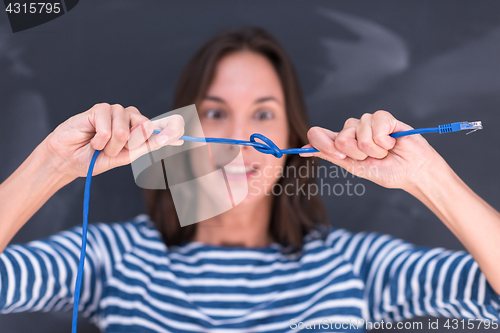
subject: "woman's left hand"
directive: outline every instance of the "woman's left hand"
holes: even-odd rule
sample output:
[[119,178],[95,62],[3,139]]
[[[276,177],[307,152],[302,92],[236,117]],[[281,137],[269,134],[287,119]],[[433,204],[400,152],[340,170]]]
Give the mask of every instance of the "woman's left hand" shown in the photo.
[[342,130],[338,133],[319,127],[312,127],[307,134],[310,143],[303,148],[314,147],[321,152],[310,154],[299,154],[304,157],[316,156],[329,161],[345,169],[358,177],[367,179],[387,188],[399,188],[407,190],[416,184],[420,176],[424,178],[426,168],[431,167],[442,158],[428,143],[420,134],[407,136],[395,139],[390,137],[391,133],[409,130],[413,128],[395,118],[388,111],[378,111],[373,114],[366,113],[359,119],[351,118],[346,121]]

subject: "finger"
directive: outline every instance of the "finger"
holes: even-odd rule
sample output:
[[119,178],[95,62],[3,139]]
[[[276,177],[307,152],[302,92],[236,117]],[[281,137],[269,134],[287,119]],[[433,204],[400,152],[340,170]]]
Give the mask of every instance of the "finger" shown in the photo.
[[183,117],[180,115],[176,114],[158,120],[154,122],[155,127],[159,126],[164,129],[156,136],[155,141],[158,145],[163,145],[175,142],[178,146],[180,137],[184,134],[184,127],[185,125]]
[[111,137],[111,108],[109,104],[103,103],[94,106],[91,110],[89,120],[94,127],[96,132],[94,136],[90,142],[92,148],[96,150],[102,150],[106,146],[109,141]]
[[314,153],[313,157],[314,156],[330,162],[336,165],[341,167],[350,172],[359,168],[359,165],[360,161],[355,160],[349,157],[348,156],[343,159],[333,158],[332,157],[321,152],[317,152],[319,153]]
[[[129,163],[135,160],[139,157],[145,154],[150,153],[165,146],[166,145],[160,145],[155,142],[156,141],[151,139],[145,142],[140,146],[134,149],[130,149],[128,152],[127,161],[129,161],[125,163]],[[181,145],[185,141],[183,140],[177,140],[173,142],[171,142],[167,145],[172,145],[177,146]],[[121,153],[117,156],[121,156],[122,153]]]
[[348,118],[344,124],[344,128],[356,127],[360,121],[359,119],[353,118]]
[[[304,157],[310,157],[314,156],[314,153],[300,153],[299,156]],[[300,148],[313,148],[311,144],[307,144]]]
[[[407,124],[401,121],[397,120],[396,119],[396,124],[394,129],[392,133],[390,134],[394,133],[411,130],[415,129],[414,128]],[[416,137],[418,136],[406,136],[403,138],[407,139],[411,139]],[[398,139],[402,139],[400,138],[399,138],[395,140],[397,144]]]
[[356,128],[356,137],[359,149],[363,152],[369,156],[380,159],[384,158],[388,154],[388,150],[385,149],[379,146],[373,141],[372,120],[372,115],[367,116],[363,116],[360,121]]
[[398,122],[388,111],[379,110],[373,114],[372,122],[373,140],[377,145],[387,150],[392,149],[396,143],[396,139],[389,136],[393,133],[396,128]]
[[154,130],[154,126],[152,122],[146,117],[139,112],[135,107],[132,106],[125,109],[129,115],[130,119],[131,131],[129,139],[124,148],[130,149],[134,149],[140,147],[152,134]]
[[176,146],[181,146],[184,142],[184,140],[180,139],[169,143],[169,145]]
[[[302,153],[298,155],[305,157],[309,157],[314,156],[325,160],[337,165],[347,170],[357,170],[360,166],[359,162],[349,157],[346,157],[342,159],[336,158],[332,158],[331,156],[327,155],[320,151],[315,153]],[[327,130],[327,134],[333,141],[338,137],[338,133]],[[311,148],[314,147],[310,144],[306,144],[301,148]]]
[[[138,109],[132,106],[130,106],[125,109],[130,118],[130,124],[131,128],[134,128],[138,126],[147,122],[151,122],[148,118],[140,113]],[[149,125],[146,125],[146,129],[149,134],[150,129],[151,131],[150,135],[154,129],[154,128],[149,129]]]
[[149,120],[132,127],[130,131],[130,136],[125,146],[129,150],[138,148],[148,140],[151,136],[154,130],[154,124]]
[[350,128],[345,128],[340,132],[335,140],[335,147],[341,152],[345,155],[353,159],[358,160],[362,160],[366,159],[367,155],[359,149],[358,144],[356,138],[356,130],[355,126]]
[[113,157],[117,156],[119,152],[123,149],[130,136],[130,119],[124,108],[121,105],[115,104],[111,106],[111,119],[112,123],[111,126],[112,131],[110,140],[104,149],[105,154],[109,156]]
[[344,154],[335,147],[334,140],[336,140],[338,134],[329,130],[319,127],[313,127],[308,130],[307,136],[310,144],[324,154],[331,157],[331,158],[342,159],[346,157]]
[[[133,161],[140,156],[158,149],[166,145],[181,146],[185,141],[179,138],[184,134],[184,120],[182,116],[178,115],[173,115],[152,122],[147,122],[140,125],[133,131],[134,136],[142,137],[142,140],[147,137],[149,132],[145,128],[146,124],[148,127],[150,123],[155,127],[161,127],[165,126],[163,130],[157,135],[155,135],[145,141],[144,143],[137,147],[129,150],[129,160]],[[167,141],[158,140],[158,136],[163,135],[168,137]]]

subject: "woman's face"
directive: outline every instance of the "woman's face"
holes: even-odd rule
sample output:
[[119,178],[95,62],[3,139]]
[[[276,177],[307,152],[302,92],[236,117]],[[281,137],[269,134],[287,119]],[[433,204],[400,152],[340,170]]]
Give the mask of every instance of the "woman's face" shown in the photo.
[[[239,51],[224,56],[218,63],[213,81],[210,86],[205,97],[198,106],[199,117],[205,136],[235,139],[248,141],[252,133],[260,133],[272,140],[281,149],[288,148],[289,131],[285,107],[284,93],[278,76],[272,64],[262,55],[249,51]],[[281,158],[277,158],[272,155],[260,153],[252,147],[246,146],[240,146],[244,165],[239,162],[234,162],[224,168],[227,179],[232,188],[234,184],[248,182],[248,195],[241,204],[255,203],[266,197],[270,197],[272,186],[278,181],[286,160],[286,154]]]

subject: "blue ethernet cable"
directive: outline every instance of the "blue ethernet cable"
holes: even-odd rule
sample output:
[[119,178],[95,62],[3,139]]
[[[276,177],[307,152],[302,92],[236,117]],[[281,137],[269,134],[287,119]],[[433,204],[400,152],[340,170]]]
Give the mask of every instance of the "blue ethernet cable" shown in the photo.
[[481,121],[468,122],[467,120],[462,122],[456,122],[448,124],[443,125],[439,125],[438,127],[431,128],[417,129],[400,132],[390,134],[391,137],[396,138],[414,134],[433,133],[437,132],[441,134],[459,131],[464,130],[473,130],[465,134],[469,134],[473,132],[483,128]]
[[101,150],[96,150],[93,155],[90,163],[86,179],[84,194],[83,213],[82,243],[82,245],[77,275],[74,298],[73,316],[72,323],[72,333],[77,333],[77,326],[78,308],[79,304],[83,271],[86,252],[87,235],[88,217],[89,210],[90,192],[90,188],[92,176],[93,171],[96,160]]
[[[306,148],[280,149],[269,139],[260,133],[255,133],[250,136],[250,141],[219,138],[208,138],[185,136],[181,136],[180,139],[193,142],[199,142],[229,144],[252,146],[261,153],[271,154],[280,159],[285,154],[314,153],[320,151],[315,148]],[[72,326],[72,333],[77,333],[77,319],[83,271],[86,252],[87,233],[90,193],[90,188],[92,175],[95,163],[100,151],[96,150],[93,155],[90,163],[86,179],[84,197],[83,219],[82,240],[82,245],[78,269],[75,289],[73,313]],[[474,122],[463,121],[442,125],[432,128],[415,129],[401,132],[392,133],[390,136],[396,138],[415,134],[434,133],[438,133],[442,134],[464,130],[472,130],[468,134],[483,128],[481,121],[472,121]],[[157,134],[162,131],[156,128],[152,134]],[[260,139],[263,143],[255,141]]]
[[[314,153],[320,151],[315,148],[306,148],[280,149],[270,140],[261,134],[256,133],[251,135],[250,141],[219,138],[206,138],[186,136],[181,136],[180,139],[188,141],[213,143],[230,144],[252,146],[261,153],[271,154],[278,158],[279,158],[286,154]],[[439,127],[418,129],[394,133],[389,136],[396,138],[416,134],[430,133],[439,132],[440,134],[459,131],[462,130],[472,130],[472,132],[483,128],[481,121],[477,121],[471,122],[465,121],[463,122],[458,122],[437,126]],[[154,129],[153,134],[157,134],[162,131],[158,129]],[[264,142],[265,143],[255,142],[256,138]]]

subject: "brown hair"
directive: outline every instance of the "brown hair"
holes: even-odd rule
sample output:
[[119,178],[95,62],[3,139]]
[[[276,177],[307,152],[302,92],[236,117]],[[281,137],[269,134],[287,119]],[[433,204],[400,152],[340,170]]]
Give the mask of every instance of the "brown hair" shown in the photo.
[[[292,65],[283,48],[271,35],[261,28],[244,28],[220,33],[205,44],[194,56],[189,62],[182,73],[175,92],[174,109],[196,103],[203,99],[213,79],[218,62],[223,56],[236,51],[249,50],[263,55],[272,63],[279,77],[285,97],[286,112],[290,131],[289,143],[293,147],[301,147],[307,143],[307,131],[310,127],[308,121],[300,85]],[[303,237],[315,227],[328,226],[325,212],[320,196],[308,196],[302,191],[295,191],[293,196],[284,195],[274,196],[269,231],[271,236],[279,243],[285,246],[289,245],[298,248],[302,245]],[[170,190],[145,190],[146,205],[150,218],[155,222],[167,245],[178,245],[182,243],[191,241],[195,233],[196,224],[180,227]],[[288,172],[284,172],[284,176],[279,179],[278,183],[284,188],[294,188],[298,186],[307,189],[309,184],[316,182],[315,177],[304,177],[294,178],[288,177]],[[285,170],[291,167],[297,170],[308,169],[308,175],[315,175],[310,169],[315,166],[310,159],[293,154],[288,156]]]

